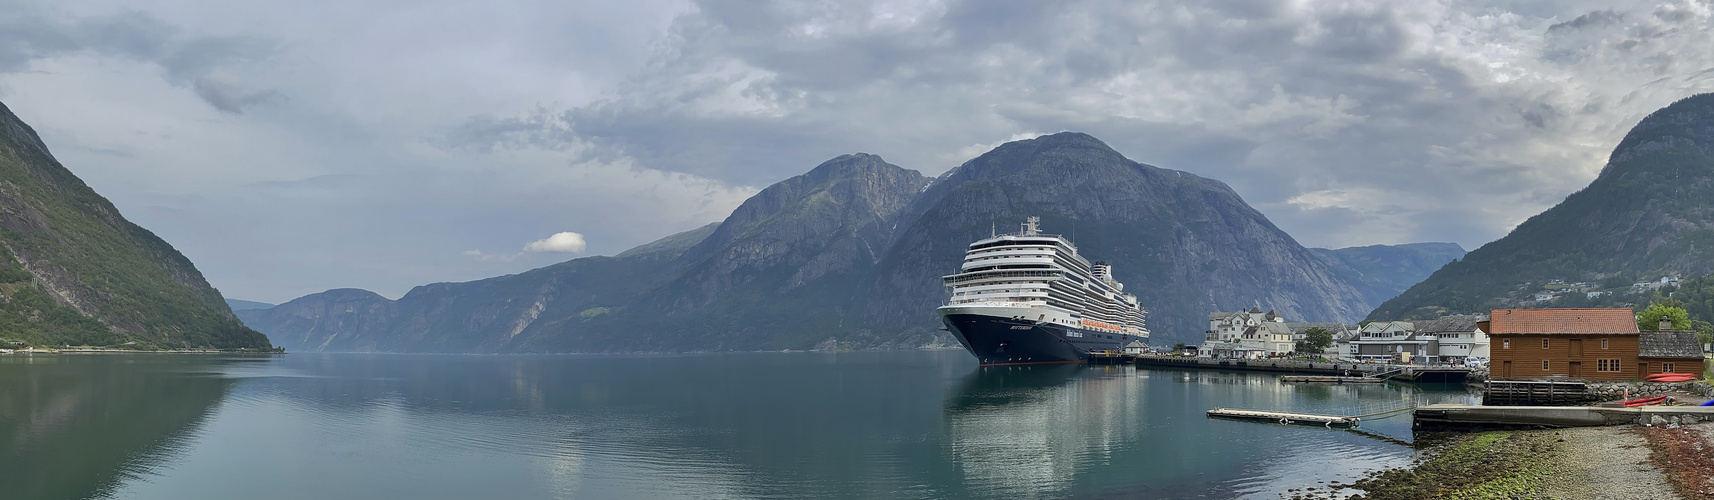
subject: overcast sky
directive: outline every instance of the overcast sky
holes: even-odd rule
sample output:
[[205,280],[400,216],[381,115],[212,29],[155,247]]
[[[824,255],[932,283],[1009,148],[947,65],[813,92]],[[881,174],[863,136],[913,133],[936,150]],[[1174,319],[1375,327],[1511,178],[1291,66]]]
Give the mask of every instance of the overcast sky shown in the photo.
[[605,255],[722,218],[754,191],[841,154],[864,151],[933,176],[1008,140],[1067,130],[1090,132],[1134,160],[1222,180],[1303,244],[1326,247],[1450,240],[1473,250],[1590,182],[1625,131],[1650,111],[1692,94],[1714,90],[1714,5],[1706,0],[1667,2],[1206,1],[1164,2],[929,1],[323,2],[156,1],[0,1],[0,99],[37,130],[58,158],[135,221],[184,251],[227,297],[276,302],[331,288],[362,287],[396,298],[414,285],[513,273],[580,256]]

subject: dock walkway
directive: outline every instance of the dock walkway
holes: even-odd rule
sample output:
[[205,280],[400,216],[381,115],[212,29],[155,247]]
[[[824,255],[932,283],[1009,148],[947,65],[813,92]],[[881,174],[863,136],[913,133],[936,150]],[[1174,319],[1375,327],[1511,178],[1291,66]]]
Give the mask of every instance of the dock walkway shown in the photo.
[[1374,363],[1323,362],[1265,359],[1231,359],[1146,355],[1131,355],[1132,362],[1138,366],[1225,370],[1253,371],[1338,376],[1373,376],[1384,375],[1391,378],[1419,382],[1463,382],[1472,370],[1466,367],[1438,365],[1398,365]]
[[1421,429],[1451,429],[1481,427],[1544,428],[1596,426],[1628,424],[1656,425],[1687,424],[1714,420],[1714,407],[1686,406],[1655,406],[1631,408],[1556,406],[1482,406],[1455,404],[1435,404],[1417,408],[1413,413],[1414,427]]

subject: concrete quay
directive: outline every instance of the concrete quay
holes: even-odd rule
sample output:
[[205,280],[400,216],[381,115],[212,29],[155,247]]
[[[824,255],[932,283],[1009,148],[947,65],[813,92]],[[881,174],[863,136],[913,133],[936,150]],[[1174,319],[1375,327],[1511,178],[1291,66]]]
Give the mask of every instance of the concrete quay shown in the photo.
[[1413,428],[1424,430],[1452,430],[1472,428],[1549,428],[1603,426],[1628,424],[1651,425],[1690,424],[1702,422],[1714,422],[1714,407],[1686,406],[1655,406],[1628,408],[1562,406],[1480,406],[1453,404],[1436,404],[1419,407],[1413,411]]
[[1372,363],[1342,363],[1263,359],[1233,359],[1146,355],[1131,355],[1132,361],[1137,366],[1222,370],[1252,371],[1339,376],[1363,376],[1424,382],[1463,382],[1472,370],[1464,367],[1433,365],[1399,365]]

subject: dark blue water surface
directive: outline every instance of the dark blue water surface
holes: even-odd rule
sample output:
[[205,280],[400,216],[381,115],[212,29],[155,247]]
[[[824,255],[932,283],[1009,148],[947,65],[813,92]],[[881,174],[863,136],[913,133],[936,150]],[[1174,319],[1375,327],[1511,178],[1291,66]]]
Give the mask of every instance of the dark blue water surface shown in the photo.
[[1356,415],[1432,402],[1475,402],[1478,396],[1460,386],[1281,384],[1276,375],[1071,365],[982,369],[962,350],[846,353],[761,353],[670,356],[507,356],[296,354],[268,357],[204,355],[13,355],[0,357],[0,486],[20,498],[254,499],[673,498],[1276,498],[1290,489],[1351,480],[1369,470],[1406,464],[1412,457],[1408,414],[1366,420],[1357,431],[1208,419],[1203,412],[1215,406]]

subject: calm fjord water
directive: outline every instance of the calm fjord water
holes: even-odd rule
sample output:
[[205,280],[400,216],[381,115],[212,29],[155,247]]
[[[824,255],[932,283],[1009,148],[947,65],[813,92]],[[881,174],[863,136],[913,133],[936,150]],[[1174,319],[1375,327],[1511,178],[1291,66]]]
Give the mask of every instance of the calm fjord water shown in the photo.
[[981,369],[962,351],[842,353],[761,353],[672,356],[510,356],[299,354],[271,357],[172,355],[0,356],[0,490],[20,498],[256,499],[339,498],[961,498],[966,497],[1277,498],[1279,491],[1357,477],[1364,470],[1409,463],[1409,417],[1369,420],[1357,431],[1206,419],[1206,408],[1234,407],[1356,414],[1430,402],[1476,400],[1461,387],[1283,385],[1270,374],[1160,370],[1073,365]]

